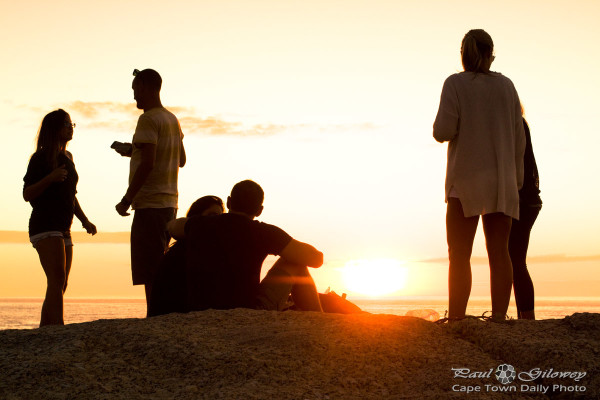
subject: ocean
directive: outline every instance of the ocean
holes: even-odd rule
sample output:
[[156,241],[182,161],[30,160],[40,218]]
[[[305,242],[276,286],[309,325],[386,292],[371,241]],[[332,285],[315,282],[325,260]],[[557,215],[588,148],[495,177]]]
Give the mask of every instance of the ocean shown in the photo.
[[[146,310],[145,300],[141,299],[72,299],[66,298],[64,308],[65,324],[88,322],[103,319],[113,319],[144,318]],[[383,299],[348,298],[365,311],[378,314],[406,315],[410,311],[426,316],[436,315],[442,318],[447,310],[447,299],[442,297],[406,297],[405,298]],[[0,302],[0,330],[13,329],[33,329],[39,326],[40,313],[43,299],[11,298],[2,298]],[[577,312],[600,313],[600,298],[585,297],[577,298],[553,297],[555,298],[536,298],[536,318],[541,319],[559,319]],[[470,299],[467,314],[480,315],[491,309],[490,298],[476,297]],[[509,317],[516,318],[516,308],[512,301],[508,311]]]

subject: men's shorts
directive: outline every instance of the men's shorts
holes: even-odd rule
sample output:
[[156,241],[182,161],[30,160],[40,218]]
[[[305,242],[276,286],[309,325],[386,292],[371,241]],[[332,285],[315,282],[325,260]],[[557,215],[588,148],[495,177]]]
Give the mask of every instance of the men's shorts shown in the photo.
[[48,231],[44,232],[30,236],[30,241],[35,249],[37,245],[40,241],[52,237],[58,237],[63,238],[65,247],[71,246],[72,248],[73,244],[71,236],[70,231],[65,232],[55,231]]
[[152,284],[161,259],[168,248],[170,237],[167,230],[167,223],[175,218],[177,209],[173,208],[147,208],[145,209],[135,209],[134,214],[131,231],[131,257],[132,279],[134,285],[148,284]]

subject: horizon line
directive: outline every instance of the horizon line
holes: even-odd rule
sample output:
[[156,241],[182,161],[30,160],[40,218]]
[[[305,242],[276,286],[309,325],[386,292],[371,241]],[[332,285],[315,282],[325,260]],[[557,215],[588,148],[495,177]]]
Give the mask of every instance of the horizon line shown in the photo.
[[[99,232],[93,236],[84,231],[72,231],[72,236],[76,243],[95,244],[130,244],[130,231]],[[600,254],[584,255],[548,254],[542,255],[534,255],[526,257],[529,263],[540,263],[573,262],[600,261]],[[30,244],[28,231],[0,230],[0,244]],[[447,256],[442,257],[435,257],[418,260],[410,260],[410,262],[417,263],[426,263],[441,264],[449,262]],[[488,260],[487,256],[472,256],[470,261],[474,264],[487,264]]]

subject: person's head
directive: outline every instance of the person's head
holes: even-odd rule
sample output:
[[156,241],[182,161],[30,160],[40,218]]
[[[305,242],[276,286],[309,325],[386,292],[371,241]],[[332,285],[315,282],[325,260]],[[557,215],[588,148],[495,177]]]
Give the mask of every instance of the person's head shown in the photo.
[[37,136],[36,151],[45,153],[49,162],[55,167],[56,158],[59,152],[65,150],[67,142],[71,140],[73,136],[73,127],[75,126],[71,121],[69,114],[62,109],[58,109],[47,114],[43,119]]
[[209,195],[211,196],[204,196],[196,200],[190,207],[185,217],[200,216],[205,216],[218,215],[224,213],[224,207],[223,202],[220,197]]
[[134,94],[134,98],[136,101],[136,105],[138,109],[146,109],[157,100],[160,101],[160,92],[162,84],[162,78],[154,69],[146,69],[139,71],[136,69],[133,74],[135,76],[132,83],[132,87]]
[[236,212],[245,214],[251,217],[258,217],[262,212],[263,208],[264,192],[260,186],[256,182],[249,180],[245,180],[238,183],[233,187],[230,195],[227,200],[227,207],[232,212]]
[[481,29],[472,29],[464,37],[461,44],[461,58],[463,67],[465,71],[478,73],[481,72],[488,72],[491,64],[495,58],[493,54],[494,48],[493,42],[491,37],[488,33]]

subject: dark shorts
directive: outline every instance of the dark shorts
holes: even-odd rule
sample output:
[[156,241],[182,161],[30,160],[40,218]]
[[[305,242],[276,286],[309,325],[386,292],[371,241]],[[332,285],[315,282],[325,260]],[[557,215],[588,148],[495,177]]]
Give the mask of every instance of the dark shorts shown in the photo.
[[158,209],[149,208],[135,210],[131,231],[131,257],[132,279],[134,285],[148,284],[152,283],[162,257],[167,249],[170,241],[170,237],[166,228],[168,222],[175,218],[177,209],[173,208],[162,208]]

